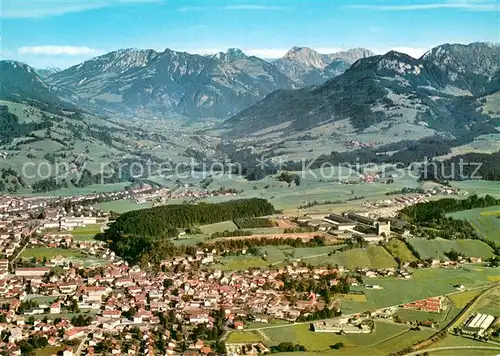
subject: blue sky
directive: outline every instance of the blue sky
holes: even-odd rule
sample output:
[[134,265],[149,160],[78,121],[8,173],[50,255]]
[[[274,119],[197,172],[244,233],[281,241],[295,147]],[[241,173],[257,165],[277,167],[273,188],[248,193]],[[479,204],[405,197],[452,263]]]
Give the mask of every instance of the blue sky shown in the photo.
[[415,56],[436,45],[444,43],[468,43],[476,41],[500,42],[500,0],[289,0],[285,1],[239,0],[1,0],[0,11],[0,42],[2,58],[16,59],[36,67],[66,67],[106,52],[120,48],[152,48],[160,51],[166,48],[204,54],[217,52],[232,47],[238,47],[251,54],[266,58],[278,58],[293,46],[308,46],[324,53],[355,47],[365,47],[381,54],[393,48]]

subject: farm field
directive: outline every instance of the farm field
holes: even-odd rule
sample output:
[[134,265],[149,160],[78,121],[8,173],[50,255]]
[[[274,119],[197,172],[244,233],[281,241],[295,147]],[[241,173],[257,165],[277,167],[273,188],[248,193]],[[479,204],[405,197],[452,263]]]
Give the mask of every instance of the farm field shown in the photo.
[[405,321],[425,321],[429,320],[440,323],[446,316],[446,312],[438,313],[425,312],[421,311],[406,309],[401,309],[396,312],[396,316],[400,318]]
[[261,256],[246,255],[234,256],[228,256],[221,259],[219,263],[214,266],[217,268],[221,268],[224,270],[231,271],[244,269],[254,267],[266,267],[271,264],[276,265],[287,260],[292,261],[302,260],[308,263],[317,264],[325,264],[329,263],[327,254],[340,248],[344,245],[338,245],[311,247],[294,248],[287,245],[273,246],[269,246],[257,247],[261,254]]
[[448,216],[458,219],[467,220],[476,230],[480,236],[493,241],[500,241],[500,206],[493,206],[493,207],[473,209],[448,214]]
[[460,309],[465,307],[470,300],[471,300],[480,293],[480,290],[470,290],[472,291],[467,291],[460,293],[454,294],[447,297],[451,300],[455,307],[460,308]]
[[357,346],[348,340],[345,336],[332,333],[315,333],[309,330],[309,323],[305,324],[301,324],[277,328],[263,329],[265,333],[274,343],[278,344],[282,342],[291,342],[294,344],[299,344],[305,346],[308,351],[320,351],[330,349],[330,346],[338,342],[342,342],[347,346]]
[[329,264],[343,266],[349,269],[353,269],[357,267],[378,268],[385,268],[396,267],[397,264],[393,257],[382,247],[378,246],[370,246],[365,249],[358,248],[342,252],[335,253],[331,256],[326,256],[308,259],[308,263],[315,265],[322,265]]
[[234,331],[236,332],[231,332],[226,341],[228,343],[248,343],[264,341],[264,339],[262,335],[255,331]]
[[410,330],[407,332],[375,346],[378,351],[382,352],[386,355],[390,354],[396,350],[402,350],[415,344],[435,334],[437,332],[434,330],[427,329],[423,329],[419,331]]
[[[429,349],[444,347],[464,346],[473,347],[475,346],[480,347],[495,347],[495,345],[489,344],[471,339],[453,335],[449,335],[444,339],[439,341],[432,345]],[[453,350],[435,351],[427,352],[431,356],[458,356],[456,355],[465,356],[491,356],[496,355],[500,353],[500,345],[497,352],[493,350],[467,349]],[[424,352],[425,348],[421,351]]]
[[500,312],[499,302],[500,298],[500,286],[497,286],[484,294],[478,303],[474,308],[475,312],[490,314],[497,316]]
[[365,303],[347,300],[342,301],[343,312],[347,314],[352,313],[361,312],[366,310],[392,306],[433,296],[448,294],[457,291],[453,286],[457,284],[462,284],[467,288],[483,285],[491,283],[491,277],[500,275],[500,271],[494,268],[481,267],[481,268],[468,267],[457,269],[423,269],[413,270],[413,279],[383,278],[371,278],[366,281],[370,284],[377,284],[385,289],[380,290],[376,290],[357,287],[351,289],[363,291],[367,299]]
[[485,259],[493,256],[493,251],[490,246],[483,242],[478,240],[447,240],[438,238],[438,239],[429,240],[423,239],[412,239],[408,242],[413,246],[423,259],[432,258],[443,258],[445,252],[448,252],[453,249],[460,253],[462,253],[467,257],[480,257]]
[[408,248],[405,243],[397,239],[391,239],[387,245],[386,246],[387,250],[388,250],[394,258],[399,257],[402,262],[409,262],[416,261],[417,259]]
[[489,240],[500,242],[500,219],[498,215],[493,216],[494,215],[483,216],[479,218],[470,218],[466,220],[472,225],[479,235]]
[[144,209],[152,207],[152,203],[148,202],[140,204],[128,199],[121,199],[123,200],[118,200],[100,203],[94,205],[95,208],[104,210],[105,211],[113,211],[119,213],[124,213],[129,211],[136,210]]
[[24,258],[32,258],[34,257],[38,259],[43,259],[44,257],[49,260],[57,256],[61,256],[70,258],[71,257],[75,257],[77,258],[82,257],[86,257],[81,252],[69,249],[56,248],[40,247],[36,247],[34,248],[27,248],[22,252],[21,257]]
[[214,233],[219,232],[223,232],[227,230],[231,231],[238,230],[238,228],[234,222],[232,221],[226,221],[218,223],[217,223],[201,226],[200,227],[200,228],[204,234],[211,235]]
[[[341,341],[344,345],[344,349],[336,350],[334,354],[349,355],[364,354],[365,351],[370,351],[375,349],[376,354],[384,354],[386,348],[382,347],[380,351],[378,345],[383,345],[390,340],[399,338],[401,336],[407,336],[409,332],[409,326],[385,322],[377,321],[373,332],[369,334],[354,334],[340,335],[333,333],[315,333],[309,330],[309,324],[294,325],[285,327],[264,329],[262,330],[271,340],[264,343],[272,344],[278,344],[282,342],[290,342],[305,346],[308,352],[299,354],[312,354],[312,352],[320,352],[322,356],[332,351],[330,346]],[[419,336],[422,340],[427,335],[423,333]]]
[[83,241],[88,240],[93,240],[96,234],[100,233],[101,231],[101,225],[99,224],[93,224],[86,226],[82,227],[78,227],[71,231],[71,234],[75,240],[79,240]]

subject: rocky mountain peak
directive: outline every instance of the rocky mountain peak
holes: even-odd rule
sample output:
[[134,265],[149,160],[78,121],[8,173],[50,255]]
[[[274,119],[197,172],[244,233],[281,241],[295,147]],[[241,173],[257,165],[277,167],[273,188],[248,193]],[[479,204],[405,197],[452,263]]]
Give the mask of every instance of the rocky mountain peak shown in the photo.
[[218,52],[218,53],[214,55],[214,57],[227,63],[242,59],[248,58],[248,57],[241,49],[235,48],[230,48],[225,52]]
[[444,70],[462,74],[471,73],[486,76],[493,76],[496,72],[500,70],[500,45],[491,43],[480,42],[476,42],[467,45],[461,44],[444,44],[433,48],[424,54],[421,58],[432,62]]
[[294,46],[282,58],[282,59],[295,61],[300,63],[304,65],[311,66],[317,68],[323,68],[329,64],[325,59],[323,55],[308,47],[298,47]]
[[353,48],[346,51],[343,51],[335,53],[328,55],[331,61],[332,60],[342,60],[350,64],[352,64],[358,60],[362,58],[365,58],[370,57],[376,55],[371,50],[364,48]]

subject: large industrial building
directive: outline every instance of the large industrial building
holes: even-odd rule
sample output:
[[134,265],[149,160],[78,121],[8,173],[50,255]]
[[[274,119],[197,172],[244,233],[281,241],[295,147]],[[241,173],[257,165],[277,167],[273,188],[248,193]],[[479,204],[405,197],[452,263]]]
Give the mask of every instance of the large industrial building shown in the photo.
[[489,327],[494,323],[495,317],[491,315],[483,314],[477,313],[479,314],[474,315],[467,321],[465,325],[462,329],[463,332],[467,334],[477,334],[482,336]]

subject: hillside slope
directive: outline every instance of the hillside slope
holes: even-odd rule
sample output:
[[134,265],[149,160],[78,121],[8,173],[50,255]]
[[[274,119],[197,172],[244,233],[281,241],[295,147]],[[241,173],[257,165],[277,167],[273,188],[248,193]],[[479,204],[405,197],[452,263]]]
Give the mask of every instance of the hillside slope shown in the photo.
[[[421,125],[452,134],[462,134],[476,130],[487,131],[494,125],[488,115],[483,115],[475,98],[500,90],[498,67],[490,64],[498,55],[500,47],[486,44],[471,44],[472,47],[484,48],[483,54],[484,58],[476,60],[478,64],[469,68],[455,67],[447,63],[458,63],[447,55],[445,60],[431,53],[443,53],[435,48],[421,59],[415,59],[405,54],[392,51],[384,55],[361,59],[354,64],[344,73],[318,87],[312,87],[299,90],[282,90],[274,92],[261,101],[225,121],[221,127],[234,137],[244,137],[263,130],[285,136],[294,132],[298,132],[341,120],[348,120],[355,130],[361,131],[378,124],[402,124]],[[453,56],[458,56],[463,45],[451,46]],[[465,46],[466,50],[464,56],[468,55],[469,47]]]

